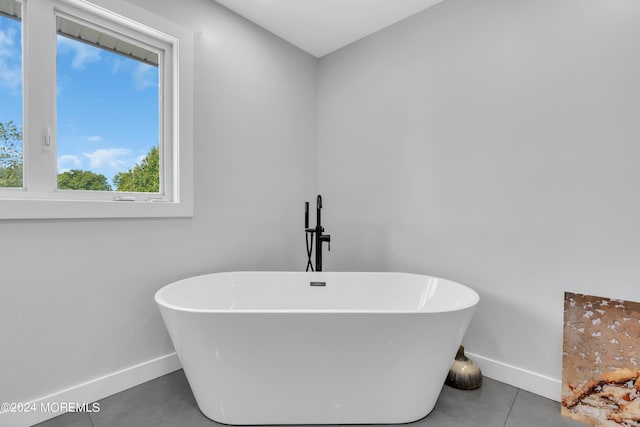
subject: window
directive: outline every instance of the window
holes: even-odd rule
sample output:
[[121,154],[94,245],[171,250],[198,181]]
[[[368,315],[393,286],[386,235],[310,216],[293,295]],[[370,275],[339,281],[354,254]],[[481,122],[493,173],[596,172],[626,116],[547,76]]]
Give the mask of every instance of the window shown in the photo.
[[159,128],[160,116],[159,52],[125,41],[122,36],[112,34],[62,16],[57,16],[56,68],[57,72],[57,190],[76,190],[161,193]]
[[[10,88],[0,75],[0,145],[0,218],[147,217],[192,215],[192,127],[189,121],[192,115],[192,81],[177,76],[192,73],[192,36],[190,32],[149,12],[119,0],[7,0],[0,0],[0,73],[10,65],[21,78]],[[12,170],[12,181],[1,181]],[[21,22],[24,35],[20,44]]]
[[0,151],[0,188],[23,188],[22,130],[22,43],[21,4],[14,0],[0,0],[0,100]]

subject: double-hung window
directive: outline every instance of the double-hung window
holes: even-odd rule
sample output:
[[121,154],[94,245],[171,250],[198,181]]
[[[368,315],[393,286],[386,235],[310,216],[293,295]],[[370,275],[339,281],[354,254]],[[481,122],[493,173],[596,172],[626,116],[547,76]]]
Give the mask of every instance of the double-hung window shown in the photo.
[[191,77],[193,57],[192,33],[178,25],[121,0],[0,0],[0,218],[148,217],[192,215],[192,118],[193,92]]

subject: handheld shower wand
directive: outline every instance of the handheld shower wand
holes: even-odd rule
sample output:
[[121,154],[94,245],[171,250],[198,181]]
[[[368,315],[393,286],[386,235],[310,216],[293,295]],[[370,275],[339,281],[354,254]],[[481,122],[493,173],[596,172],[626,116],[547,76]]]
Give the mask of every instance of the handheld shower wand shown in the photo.
[[[306,271],[314,271],[313,265],[311,260],[313,251],[313,236],[315,229],[309,228],[309,202],[305,202],[305,235],[307,254],[308,260],[306,268]],[[311,235],[311,241],[309,241],[309,235]]]

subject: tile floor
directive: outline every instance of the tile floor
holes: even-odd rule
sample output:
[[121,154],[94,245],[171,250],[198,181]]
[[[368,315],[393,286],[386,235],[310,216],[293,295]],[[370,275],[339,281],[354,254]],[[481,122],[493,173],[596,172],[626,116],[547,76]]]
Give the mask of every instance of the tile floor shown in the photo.
[[[445,386],[434,409],[426,418],[404,426],[415,427],[584,427],[584,424],[569,419],[560,415],[559,403],[555,402],[485,377],[483,385],[478,391],[461,391]],[[222,425],[208,419],[199,411],[182,370],[180,370],[132,388],[99,401],[101,411],[93,413],[68,413],[39,424],[38,427],[217,427]]]

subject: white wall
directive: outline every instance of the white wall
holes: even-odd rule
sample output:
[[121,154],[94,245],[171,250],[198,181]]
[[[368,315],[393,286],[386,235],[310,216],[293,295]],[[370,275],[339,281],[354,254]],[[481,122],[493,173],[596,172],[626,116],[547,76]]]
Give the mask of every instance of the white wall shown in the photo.
[[0,402],[23,402],[174,352],[152,297],[155,291],[165,284],[184,277],[207,272],[247,269],[303,269],[306,263],[303,235],[303,202],[315,194],[316,59],[242,19],[209,0],[190,0],[186,2],[159,2],[152,0],[135,0],[136,4],[194,30],[195,58],[194,82],[195,182],[195,216],[191,219],[0,221],[0,260],[2,272],[0,283]]
[[640,160],[640,3],[634,0],[605,1],[601,0],[449,0],[319,60],[318,184],[324,196],[327,231],[332,234],[332,250],[325,263],[330,270],[395,270],[440,275],[470,285],[481,294],[481,303],[466,338],[467,349],[477,355],[494,376],[551,397],[560,397],[563,297],[565,290],[640,301]]

